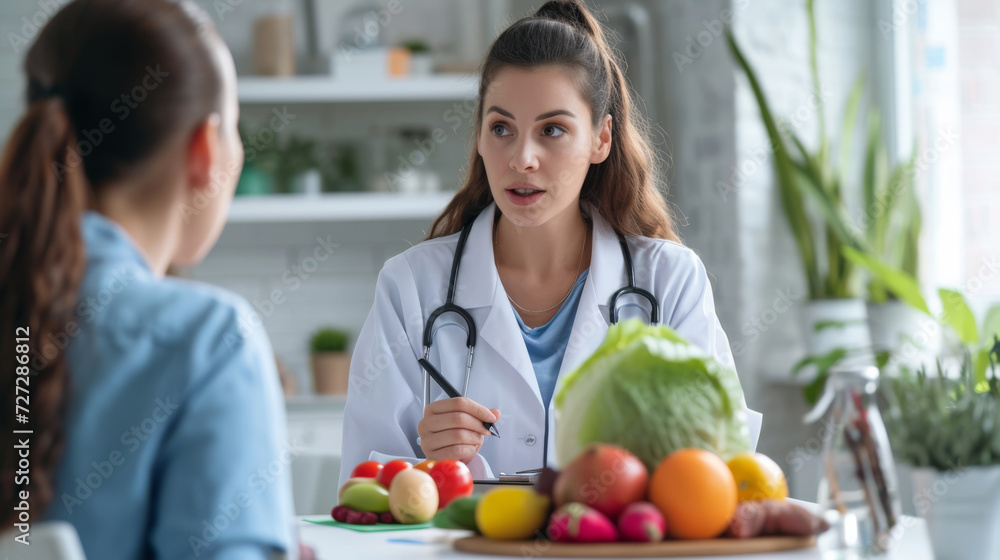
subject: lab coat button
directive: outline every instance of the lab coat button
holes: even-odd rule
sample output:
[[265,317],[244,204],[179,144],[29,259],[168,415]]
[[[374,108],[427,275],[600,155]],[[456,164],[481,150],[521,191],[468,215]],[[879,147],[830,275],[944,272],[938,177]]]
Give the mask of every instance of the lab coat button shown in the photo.
[[536,442],[537,441],[535,436],[533,435],[529,435],[524,438],[524,443],[529,446],[533,446]]

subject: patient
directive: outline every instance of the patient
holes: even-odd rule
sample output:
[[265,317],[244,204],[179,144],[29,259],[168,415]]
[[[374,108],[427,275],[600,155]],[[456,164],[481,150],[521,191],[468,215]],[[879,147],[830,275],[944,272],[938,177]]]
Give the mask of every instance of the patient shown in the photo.
[[[75,526],[90,559],[297,557],[289,468],[298,451],[286,443],[284,411],[270,343],[245,299],[206,285],[163,276],[169,265],[197,264],[215,243],[223,227],[243,162],[234,62],[207,15],[190,1],[144,0],[78,0],[65,6],[42,30],[26,58],[27,107],[7,141],[0,169],[0,342],[5,439],[14,430],[32,430],[16,449],[6,443],[0,451],[3,530],[23,521],[65,520]],[[18,386],[23,399],[25,424],[12,411]],[[26,448],[31,474],[14,476]]]

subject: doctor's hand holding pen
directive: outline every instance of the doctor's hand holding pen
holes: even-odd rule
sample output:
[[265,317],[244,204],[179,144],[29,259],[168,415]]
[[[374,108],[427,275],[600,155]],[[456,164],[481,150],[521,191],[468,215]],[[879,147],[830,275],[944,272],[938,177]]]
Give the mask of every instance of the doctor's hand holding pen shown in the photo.
[[468,463],[476,456],[482,446],[486,436],[492,435],[490,431],[484,424],[497,422],[501,415],[499,409],[490,409],[466,397],[453,397],[432,402],[425,407],[423,418],[417,426],[421,447],[426,458],[430,460],[438,460],[453,459]]

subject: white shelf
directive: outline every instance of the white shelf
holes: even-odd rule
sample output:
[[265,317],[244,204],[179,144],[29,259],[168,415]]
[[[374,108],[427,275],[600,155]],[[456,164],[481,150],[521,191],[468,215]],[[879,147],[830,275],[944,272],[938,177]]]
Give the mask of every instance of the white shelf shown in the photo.
[[430,219],[438,216],[453,196],[454,192],[447,191],[438,193],[422,194],[379,193],[332,193],[319,196],[293,195],[239,196],[234,199],[228,217],[228,223],[261,223],[327,221],[362,221],[416,219]]
[[299,76],[286,78],[272,77],[239,77],[238,82],[238,96],[242,103],[337,103],[463,100],[476,97],[478,93],[478,78],[470,74],[441,74],[426,77],[364,81],[358,80],[338,80],[328,76]]

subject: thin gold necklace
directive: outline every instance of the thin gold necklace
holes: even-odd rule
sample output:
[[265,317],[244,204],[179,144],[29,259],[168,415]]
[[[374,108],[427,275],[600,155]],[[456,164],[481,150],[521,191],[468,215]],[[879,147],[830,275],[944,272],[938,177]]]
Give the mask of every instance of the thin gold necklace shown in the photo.
[[[557,303],[552,306],[542,310],[530,310],[520,305],[507,293],[508,299],[514,306],[523,311],[531,313],[544,313],[552,310],[561,305],[572,293],[581,272],[582,264],[582,258],[586,244],[589,227],[585,226],[585,233],[580,253],[577,273],[568,291]],[[494,243],[496,248],[498,242],[497,232],[498,230],[499,220],[497,220],[494,227]],[[503,284],[502,276],[500,278],[499,266],[497,266],[498,277]],[[496,250],[493,255],[496,257]]]

